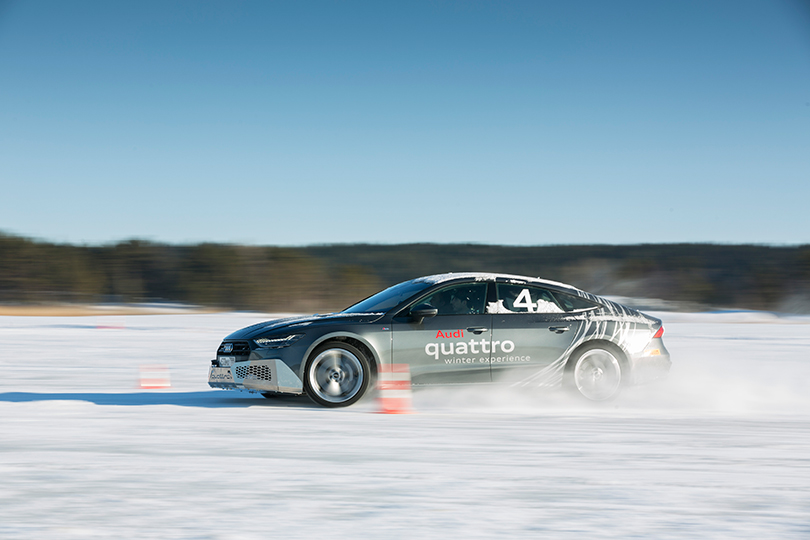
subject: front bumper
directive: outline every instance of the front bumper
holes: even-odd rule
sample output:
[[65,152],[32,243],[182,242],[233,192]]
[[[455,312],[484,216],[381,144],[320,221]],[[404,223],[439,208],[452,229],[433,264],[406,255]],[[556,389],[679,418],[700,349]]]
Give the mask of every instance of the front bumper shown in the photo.
[[230,366],[220,366],[220,359],[212,361],[209,371],[209,386],[213,388],[228,389],[240,389],[291,394],[303,394],[303,384],[299,377],[280,359],[263,359],[236,361]]

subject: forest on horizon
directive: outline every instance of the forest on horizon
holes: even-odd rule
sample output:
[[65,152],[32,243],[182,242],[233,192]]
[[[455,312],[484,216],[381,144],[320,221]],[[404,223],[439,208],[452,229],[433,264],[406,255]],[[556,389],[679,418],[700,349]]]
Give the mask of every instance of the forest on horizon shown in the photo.
[[515,246],[468,244],[357,244],[286,247],[219,244],[171,245],[134,239],[106,246],[65,245],[0,234],[0,304],[58,303],[120,303],[175,302],[229,309],[295,312],[337,311],[383,288],[411,278],[436,273],[471,271],[512,273],[560,281],[600,295],[660,299],[699,309],[716,308],[756,309],[790,313],[810,313],[810,245],[791,246],[683,244]]

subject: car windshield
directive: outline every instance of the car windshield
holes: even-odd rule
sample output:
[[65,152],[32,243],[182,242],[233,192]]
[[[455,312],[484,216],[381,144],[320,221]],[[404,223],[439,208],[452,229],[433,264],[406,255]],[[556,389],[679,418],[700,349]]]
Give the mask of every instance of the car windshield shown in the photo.
[[421,281],[410,281],[398,284],[375,294],[351,306],[343,311],[345,313],[356,313],[385,312],[396,306],[410,297],[432,286],[432,283]]

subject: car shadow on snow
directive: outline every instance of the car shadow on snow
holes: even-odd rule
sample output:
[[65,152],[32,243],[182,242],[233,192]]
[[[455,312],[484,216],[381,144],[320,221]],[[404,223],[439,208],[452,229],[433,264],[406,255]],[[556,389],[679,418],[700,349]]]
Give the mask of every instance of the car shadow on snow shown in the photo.
[[240,408],[248,406],[260,406],[298,408],[320,408],[305,396],[276,396],[266,399],[258,394],[233,395],[229,392],[212,390],[208,391],[184,392],[162,392],[102,393],[50,393],[16,392],[0,393],[0,402],[19,403],[58,401],[82,401],[104,406],[133,406],[166,405],[207,408]]

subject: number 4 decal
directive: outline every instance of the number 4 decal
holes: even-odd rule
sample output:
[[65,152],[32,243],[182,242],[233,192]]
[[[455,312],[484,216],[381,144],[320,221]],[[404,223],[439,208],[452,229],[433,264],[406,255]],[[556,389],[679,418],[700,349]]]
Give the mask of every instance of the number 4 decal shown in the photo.
[[530,293],[528,289],[523,289],[519,294],[513,304],[513,307],[520,308],[526,308],[527,312],[534,313],[535,305],[531,298]]

